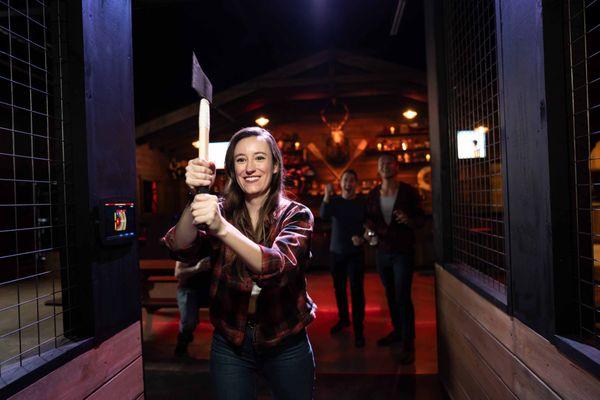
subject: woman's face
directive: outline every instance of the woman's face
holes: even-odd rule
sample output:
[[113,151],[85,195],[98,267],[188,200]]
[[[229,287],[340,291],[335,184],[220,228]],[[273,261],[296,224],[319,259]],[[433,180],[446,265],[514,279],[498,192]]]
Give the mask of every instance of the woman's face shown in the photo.
[[254,197],[268,194],[269,188],[273,174],[278,171],[278,166],[274,164],[270,148],[265,138],[258,136],[253,136],[242,139],[238,142],[234,150],[235,177],[238,184],[247,197]]

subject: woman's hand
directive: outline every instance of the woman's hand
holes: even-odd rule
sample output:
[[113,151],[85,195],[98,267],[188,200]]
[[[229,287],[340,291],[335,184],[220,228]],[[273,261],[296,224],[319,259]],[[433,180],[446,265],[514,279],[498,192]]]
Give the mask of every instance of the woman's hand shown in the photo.
[[190,189],[195,190],[200,187],[210,187],[214,184],[215,176],[215,167],[214,163],[204,159],[196,158],[189,161],[186,167],[186,183]]
[[190,211],[193,218],[193,222],[195,225],[206,224],[208,230],[211,234],[218,235],[225,229],[225,225],[226,223],[220,212],[217,196],[206,194],[197,194],[194,198],[190,206]]

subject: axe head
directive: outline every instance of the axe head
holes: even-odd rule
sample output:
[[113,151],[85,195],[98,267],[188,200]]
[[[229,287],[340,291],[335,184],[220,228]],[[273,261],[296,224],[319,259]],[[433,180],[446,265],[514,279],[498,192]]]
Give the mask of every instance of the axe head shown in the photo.
[[196,91],[201,98],[205,98],[212,104],[212,91],[213,93],[212,85],[210,81],[201,68],[196,56],[193,52],[192,71],[192,86]]

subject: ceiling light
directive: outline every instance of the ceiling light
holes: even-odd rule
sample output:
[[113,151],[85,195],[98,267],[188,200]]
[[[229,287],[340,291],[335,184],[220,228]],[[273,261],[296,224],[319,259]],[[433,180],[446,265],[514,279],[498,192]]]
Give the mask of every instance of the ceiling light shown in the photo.
[[418,114],[417,112],[411,109],[406,109],[408,110],[404,111],[402,115],[406,118],[410,120],[411,120],[417,116]]
[[255,120],[255,123],[262,128],[266,126],[270,121],[269,119],[263,116],[261,116]]

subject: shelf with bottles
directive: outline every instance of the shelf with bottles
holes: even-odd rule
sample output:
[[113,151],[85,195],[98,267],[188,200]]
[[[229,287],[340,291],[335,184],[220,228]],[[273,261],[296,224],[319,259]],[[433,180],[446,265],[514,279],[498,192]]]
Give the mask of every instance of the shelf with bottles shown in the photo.
[[291,194],[295,196],[304,196],[309,189],[316,175],[315,171],[311,164],[307,161],[307,150],[302,147],[298,134],[285,134],[277,140],[277,144],[281,151],[286,172],[285,178],[286,186],[286,190]]
[[404,164],[428,163],[430,160],[430,143],[427,130],[424,130],[420,133],[401,133],[397,134],[389,133],[382,134],[378,136],[373,146],[367,150],[367,154],[373,156],[378,156],[384,154],[390,154],[396,157],[399,163]]
[[292,166],[288,165],[286,167],[286,174],[285,178],[286,184],[286,189],[295,195],[301,196],[307,193],[311,187],[316,175],[315,171],[310,164],[301,164]]
[[424,150],[429,150],[430,146],[429,138],[424,139],[424,136],[416,137],[411,137],[407,135],[387,135],[383,136],[378,136],[374,148],[370,149],[371,151],[384,152],[390,152]]
[[289,150],[287,151],[282,151],[283,162],[287,169],[288,168],[301,165],[306,164],[306,155],[304,150]]

